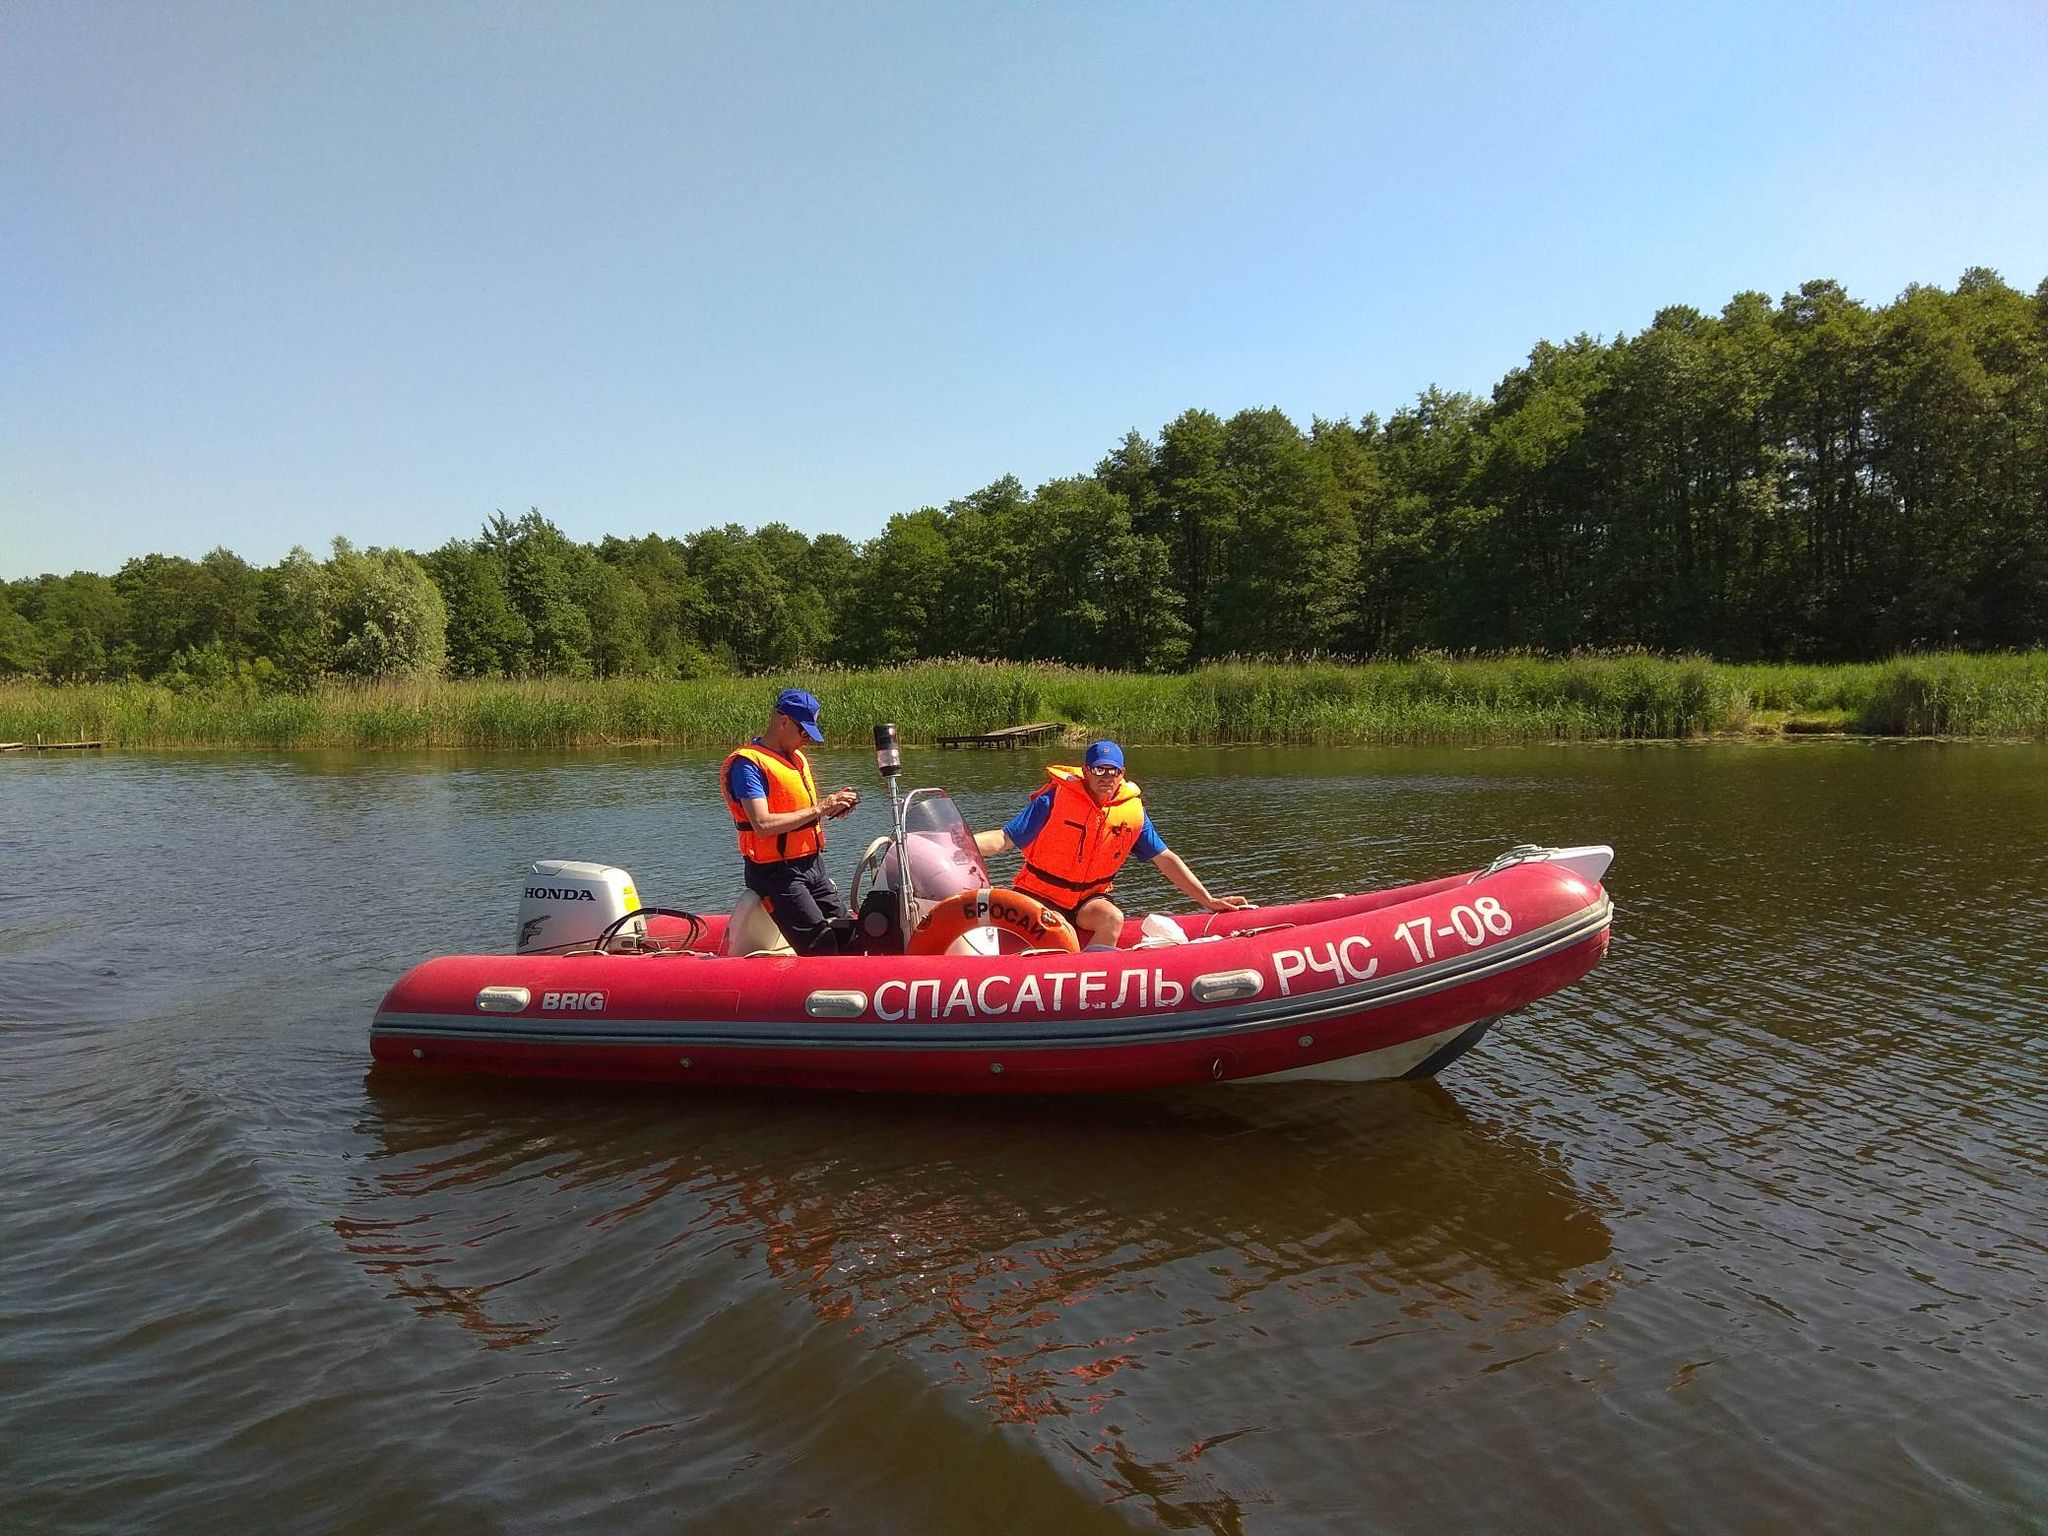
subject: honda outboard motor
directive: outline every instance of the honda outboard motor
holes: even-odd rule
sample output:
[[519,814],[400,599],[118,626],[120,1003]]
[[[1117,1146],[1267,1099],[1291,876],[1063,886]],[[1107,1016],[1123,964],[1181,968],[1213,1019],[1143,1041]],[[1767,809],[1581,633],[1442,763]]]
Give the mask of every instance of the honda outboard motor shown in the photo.
[[[524,882],[515,953],[568,952],[577,946],[592,944],[613,923],[642,907],[630,876],[620,869],[581,860],[536,860]],[[645,920],[634,919],[619,931],[644,938]]]

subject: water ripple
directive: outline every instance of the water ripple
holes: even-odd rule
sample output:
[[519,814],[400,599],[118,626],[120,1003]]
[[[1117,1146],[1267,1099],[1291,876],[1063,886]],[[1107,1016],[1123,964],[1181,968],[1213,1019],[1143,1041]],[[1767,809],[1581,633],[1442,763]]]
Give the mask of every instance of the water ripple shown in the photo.
[[[1573,1528],[2008,1528],[2040,1506],[2043,1025],[2048,1018],[2048,780],[2038,748],[1869,752],[1825,744],[1812,751],[1144,753],[1158,825],[1212,885],[1274,898],[1469,867],[1511,841],[1613,841],[1619,929],[1608,963],[1578,988],[1515,1014],[1442,1085],[982,1106],[364,1079],[363,1022],[386,981],[425,949],[497,944],[522,861],[553,852],[616,858],[661,897],[719,905],[724,834],[694,758],[115,759],[10,775],[9,857],[83,874],[40,906],[0,897],[0,1248],[0,1523],[19,1529],[204,1528],[229,1520],[302,1530],[767,1529],[813,1519],[863,1529],[1315,1531],[1364,1525],[1526,1528],[1535,1509]],[[957,765],[969,816],[998,820],[1032,784],[1035,764],[983,755]],[[1134,906],[1172,896],[1137,870]]]

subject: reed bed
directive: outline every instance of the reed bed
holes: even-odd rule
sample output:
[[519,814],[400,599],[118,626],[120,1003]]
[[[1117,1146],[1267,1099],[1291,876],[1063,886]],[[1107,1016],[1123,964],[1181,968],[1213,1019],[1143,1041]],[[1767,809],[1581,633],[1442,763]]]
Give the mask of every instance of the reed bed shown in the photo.
[[2048,651],[2008,655],[1927,655],[1878,664],[1750,666],[1638,655],[1546,659],[1520,656],[1369,663],[1224,663],[1165,677],[1040,665],[943,661],[867,672],[806,671],[775,678],[557,680],[335,684],[301,695],[242,689],[180,692],[143,682],[68,686],[0,682],[0,741],[97,739],[122,748],[555,748],[647,743],[711,746],[743,739],[760,728],[775,690],[795,684],[821,694],[827,725],[841,741],[862,737],[871,722],[893,719],[912,742],[1046,719],[1140,743],[1442,744],[1665,739],[1745,731],[1761,715],[1877,734],[2048,739]]
[[1898,658],[1889,662],[1857,665],[1757,665],[1728,668],[1758,710],[1841,720],[1848,729],[1876,735],[1949,736],[2048,739],[2048,650],[1996,655],[1950,653]]

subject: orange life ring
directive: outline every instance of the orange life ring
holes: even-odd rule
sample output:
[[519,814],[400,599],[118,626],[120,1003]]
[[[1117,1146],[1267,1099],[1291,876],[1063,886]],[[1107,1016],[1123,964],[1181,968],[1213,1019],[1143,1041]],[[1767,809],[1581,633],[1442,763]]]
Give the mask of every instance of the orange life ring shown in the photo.
[[962,934],[973,928],[989,927],[1018,940],[1017,949],[1054,949],[1077,954],[1081,946],[1073,926],[1060,912],[1033,897],[1008,888],[983,888],[961,892],[940,903],[925,917],[907,941],[906,952],[912,955],[943,955]]

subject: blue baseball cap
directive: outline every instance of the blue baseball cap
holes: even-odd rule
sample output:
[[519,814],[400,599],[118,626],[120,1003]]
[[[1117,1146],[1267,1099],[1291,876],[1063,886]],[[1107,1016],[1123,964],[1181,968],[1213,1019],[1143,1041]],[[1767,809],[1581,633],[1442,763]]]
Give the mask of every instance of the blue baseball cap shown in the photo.
[[820,706],[818,699],[811,693],[798,689],[788,689],[779,694],[775,706],[776,712],[787,716],[798,723],[812,742],[823,743],[824,737],[817,723]]
[[1115,742],[1105,740],[1092,743],[1087,750],[1083,764],[1090,769],[1105,765],[1112,765],[1119,769],[1124,768],[1124,756],[1122,750]]

